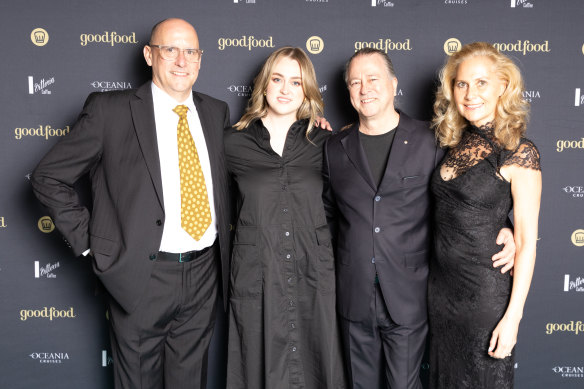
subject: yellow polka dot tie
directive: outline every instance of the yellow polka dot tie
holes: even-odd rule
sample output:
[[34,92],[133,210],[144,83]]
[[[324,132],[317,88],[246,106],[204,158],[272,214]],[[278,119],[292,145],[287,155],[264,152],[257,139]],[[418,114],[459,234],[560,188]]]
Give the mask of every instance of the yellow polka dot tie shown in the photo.
[[211,223],[211,213],[205,181],[196,147],[188,126],[187,115],[188,108],[184,105],[179,105],[172,110],[179,115],[177,131],[178,149],[180,177],[181,189],[181,225],[184,230],[196,240],[200,240]]

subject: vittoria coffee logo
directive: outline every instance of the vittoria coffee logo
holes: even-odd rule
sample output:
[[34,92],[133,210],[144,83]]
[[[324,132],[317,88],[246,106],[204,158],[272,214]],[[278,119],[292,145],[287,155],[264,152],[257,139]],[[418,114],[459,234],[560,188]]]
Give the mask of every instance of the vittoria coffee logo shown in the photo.
[[511,5],[510,3],[511,8],[521,7],[524,8],[533,8],[533,4],[530,2],[526,0],[510,0]]
[[73,306],[67,309],[59,310],[54,307],[45,307],[41,309],[24,309],[20,311],[20,321],[26,321],[27,319],[38,318],[42,318],[51,320],[59,318],[75,318],[74,310]]
[[110,355],[109,357],[106,350],[102,350],[102,367],[106,367],[109,365],[113,364],[113,359]]
[[5,219],[6,218],[2,216],[1,218],[0,216],[0,228],[5,228],[7,227]]
[[56,136],[60,137],[68,134],[70,130],[68,125],[63,129],[54,128],[50,125],[39,125],[39,128],[15,128],[14,133],[15,135],[15,139],[20,140],[25,137],[38,137],[45,138],[47,141],[50,137],[54,137]]
[[412,50],[410,38],[400,41],[395,41],[389,38],[380,38],[376,41],[367,42],[365,41],[358,41],[354,43],[355,52],[363,48],[373,48],[384,51],[386,54],[389,51],[410,51]]
[[240,3],[251,4],[255,4],[256,2],[256,0],[234,0],[234,3]]
[[564,291],[567,292],[573,291],[580,292],[584,292],[584,277],[581,277],[571,278],[569,274],[565,274],[564,283]]
[[136,33],[132,32],[131,34],[125,35],[121,35],[114,31],[111,32],[106,31],[102,34],[80,34],[80,42],[81,46],[86,46],[90,43],[104,43],[113,46],[116,44],[137,44],[138,42],[136,39]]
[[305,0],[306,2],[313,3],[328,3],[328,0]]
[[48,216],[44,216],[39,219],[37,224],[40,231],[44,233],[49,233],[53,231],[55,227],[53,222],[51,218]]
[[462,45],[460,41],[456,38],[448,38],[450,39],[446,40],[443,46],[444,52],[449,56],[459,51],[460,50]]
[[562,152],[567,149],[584,149],[584,138],[579,139],[581,140],[558,140],[557,143],[557,150],[558,152]]
[[34,352],[29,355],[30,358],[43,364],[60,364],[69,359],[68,353],[64,352]]
[[524,100],[531,103],[535,101],[533,100],[539,99],[541,98],[540,91],[536,90],[524,90],[522,94]]
[[35,261],[34,264],[34,270],[35,278],[56,278],[56,275],[52,272],[55,270],[59,268],[61,263],[57,262],[53,263],[49,263],[41,267],[39,261]]
[[562,188],[563,191],[572,197],[577,198],[584,198],[584,186],[571,186],[569,185]]
[[528,53],[546,53],[552,51],[549,47],[549,41],[547,40],[542,43],[533,43],[528,40],[517,40],[516,42],[506,43],[493,43],[494,47],[501,52],[509,52],[520,53],[524,55]]
[[324,48],[324,43],[322,39],[318,36],[313,36],[309,37],[306,43],[306,47],[308,51],[312,54],[317,54],[321,53]]
[[130,82],[120,81],[94,81],[89,84],[94,88],[100,91],[120,90],[127,89],[131,89],[132,87]]
[[385,7],[394,7],[395,5],[393,2],[384,0],[371,0],[371,6],[374,7],[378,6]]
[[250,51],[254,48],[275,48],[272,35],[267,38],[263,39],[252,36],[243,35],[241,38],[218,38],[218,49],[222,51],[229,47],[237,47],[246,48]]
[[556,366],[552,368],[553,372],[559,375],[563,378],[584,378],[584,366]]
[[573,232],[571,236],[571,240],[574,245],[578,247],[580,247],[584,246],[584,229],[578,229]]
[[575,91],[575,107],[584,106],[584,95],[581,94],[581,90],[580,88],[576,88]]
[[32,43],[36,45],[37,46],[43,46],[47,44],[49,40],[49,35],[47,31],[45,29],[41,28],[37,28],[32,31],[30,36],[31,38]]
[[28,90],[29,94],[38,94],[36,93],[45,94],[51,94],[51,90],[47,89],[50,85],[54,84],[55,80],[53,77],[46,79],[42,79],[35,81],[33,76],[28,76]]
[[231,85],[226,89],[228,90],[232,93],[237,95],[239,97],[250,97],[253,90],[253,87],[250,85]]
[[573,333],[576,335],[581,334],[584,330],[584,323],[581,321],[571,321],[567,323],[546,323],[546,335],[550,335],[556,332],[566,332]]

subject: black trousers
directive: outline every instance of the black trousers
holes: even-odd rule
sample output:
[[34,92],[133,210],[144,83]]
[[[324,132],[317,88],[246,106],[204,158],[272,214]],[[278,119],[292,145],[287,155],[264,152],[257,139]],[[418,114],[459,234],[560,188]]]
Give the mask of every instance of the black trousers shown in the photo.
[[214,246],[200,257],[188,262],[156,262],[145,294],[134,313],[128,314],[111,298],[109,303],[111,344],[114,364],[114,380],[116,389],[205,389],[207,379],[207,357],[209,344],[213,333],[218,286],[218,260],[219,250]]
[[346,368],[349,375],[350,387],[356,389],[422,389],[421,381],[419,376],[421,361],[424,353],[427,330],[427,320],[411,325],[399,325],[392,320],[386,307],[379,285],[374,284],[375,291],[370,306],[370,320],[366,322],[354,322],[341,317],[340,321]]

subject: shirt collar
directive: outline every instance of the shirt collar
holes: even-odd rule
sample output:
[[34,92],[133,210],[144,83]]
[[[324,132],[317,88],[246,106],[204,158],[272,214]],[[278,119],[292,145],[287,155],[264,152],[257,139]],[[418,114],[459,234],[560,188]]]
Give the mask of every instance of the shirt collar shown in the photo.
[[186,105],[191,113],[197,112],[194,104],[192,92],[186,100],[182,102],[178,102],[155,84],[153,81],[151,85],[153,100],[157,104],[163,109],[168,109],[172,110],[178,105]]

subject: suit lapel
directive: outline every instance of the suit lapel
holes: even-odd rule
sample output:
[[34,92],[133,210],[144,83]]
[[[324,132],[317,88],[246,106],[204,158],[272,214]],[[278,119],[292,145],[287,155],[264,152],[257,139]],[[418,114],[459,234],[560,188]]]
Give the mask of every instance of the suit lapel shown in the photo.
[[409,118],[404,114],[400,112],[400,117],[397,128],[395,129],[396,133],[395,133],[390,152],[385,172],[380,184],[380,188],[385,182],[391,182],[386,180],[392,173],[394,174],[399,171],[401,167],[405,162],[408,156],[413,152],[410,139],[409,123]]
[[340,141],[349,159],[357,171],[374,191],[376,191],[377,187],[374,183],[372,178],[367,159],[360,142],[359,137],[359,127],[357,123],[347,130],[351,132]]
[[140,87],[137,91],[134,98],[130,102],[131,112],[135,130],[143,156],[150,174],[161,207],[164,208],[159,154],[157,143],[157,138],[151,89],[151,84],[148,82]]

